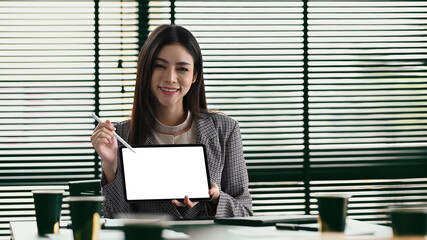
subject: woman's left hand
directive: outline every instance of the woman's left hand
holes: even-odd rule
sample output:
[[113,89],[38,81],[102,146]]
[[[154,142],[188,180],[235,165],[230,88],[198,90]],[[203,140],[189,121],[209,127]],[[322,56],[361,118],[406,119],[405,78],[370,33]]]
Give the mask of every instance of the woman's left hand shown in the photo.
[[[212,182],[212,186],[210,190],[209,191],[209,195],[213,196],[212,197],[211,204],[212,204],[216,207],[219,201],[220,193],[220,191],[218,186],[216,183]],[[186,207],[191,208],[195,206],[199,202],[192,202],[187,195],[186,195],[183,202],[181,202],[177,200],[172,200],[172,203],[177,207]]]
[[172,200],[172,203],[177,207],[186,207],[191,208],[195,206],[195,205],[199,203],[197,202],[192,202],[187,195],[186,195],[183,202],[181,202],[177,200]]

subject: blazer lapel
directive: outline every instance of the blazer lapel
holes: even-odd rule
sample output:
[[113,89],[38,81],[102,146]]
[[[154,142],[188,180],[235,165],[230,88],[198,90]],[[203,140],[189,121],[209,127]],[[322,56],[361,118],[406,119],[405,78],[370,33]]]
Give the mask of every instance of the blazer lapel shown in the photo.
[[217,129],[216,130],[215,125],[211,117],[205,115],[208,114],[203,114],[196,119],[197,134],[197,138],[196,143],[205,145],[207,152],[208,167],[210,174],[210,180],[215,182],[218,184],[220,180],[221,176],[220,177],[221,170],[223,166],[220,145],[220,141]]
[[196,127],[197,131],[196,142],[199,143],[207,145],[211,140],[211,139],[216,138],[216,130],[213,123],[212,119],[203,114],[199,115],[201,116],[196,117]]

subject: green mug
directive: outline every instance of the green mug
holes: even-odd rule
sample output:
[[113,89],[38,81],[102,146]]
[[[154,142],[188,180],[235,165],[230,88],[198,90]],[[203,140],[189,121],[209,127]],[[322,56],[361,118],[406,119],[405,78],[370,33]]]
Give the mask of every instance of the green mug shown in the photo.
[[321,195],[316,195],[319,215],[319,220],[320,228],[319,228],[321,232],[327,232],[344,233],[346,225],[346,219],[347,213],[348,201],[350,197],[349,195],[333,194],[325,194]]
[[38,233],[40,235],[51,233],[59,233],[60,218],[62,206],[63,190],[34,190],[32,192],[34,201],[35,211]]
[[68,200],[70,206],[70,210],[72,225],[73,234],[74,240],[94,240],[98,239],[99,231],[101,227],[100,219],[102,214],[101,212],[102,204],[104,198],[101,196],[71,196]]
[[159,240],[163,239],[162,236],[163,229],[165,228],[164,226],[155,224],[143,224],[133,223],[129,223],[124,225],[123,230],[125,234],[125,240],[142,240],[140,239],[149,240]]
[[170,216],[166,214],[155,214],[138,213],[134,214],[119,214],[119,218],[123,219],[124,224],[123,229],[125,236],[125,240],[138,240],[142,239],[147,240],[160,240],[164,238],[162,238],[163,230],[169,227],[169,221],[172,220]]
[[406,206],[400,205],[402,206],[392,206],[390,209],[390,214],[391,224],[393,231],[393,235],[396,237],[422,237],[424,240],[424,236],[427,235],[427,206]]

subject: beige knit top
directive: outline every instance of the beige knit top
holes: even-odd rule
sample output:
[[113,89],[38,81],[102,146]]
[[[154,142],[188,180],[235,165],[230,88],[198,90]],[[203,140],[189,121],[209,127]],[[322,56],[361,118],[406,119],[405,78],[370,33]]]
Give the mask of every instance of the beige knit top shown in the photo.
[[[156,124],[155,128],[153,132],[153,138],[154,144],[196,144],[196,128],[190,111],[188,111],[187,117],[185,121],[179,125],[173,126],[168,126],[163,124],[156,119]],[[183,131],[187,129],[187,131]],[[180,133],[177,135],[175,134]]]

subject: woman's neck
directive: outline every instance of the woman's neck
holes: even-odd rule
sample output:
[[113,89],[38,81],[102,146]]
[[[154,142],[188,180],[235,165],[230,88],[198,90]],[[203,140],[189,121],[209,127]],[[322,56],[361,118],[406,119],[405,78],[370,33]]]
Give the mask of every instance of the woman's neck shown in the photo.
[[158,121],[167,126],[174,126],[178,125],[182,123],[186,120],[187,116],[186,111],[182,108],[180,109],[158,109],[156,112],[156,117]]

